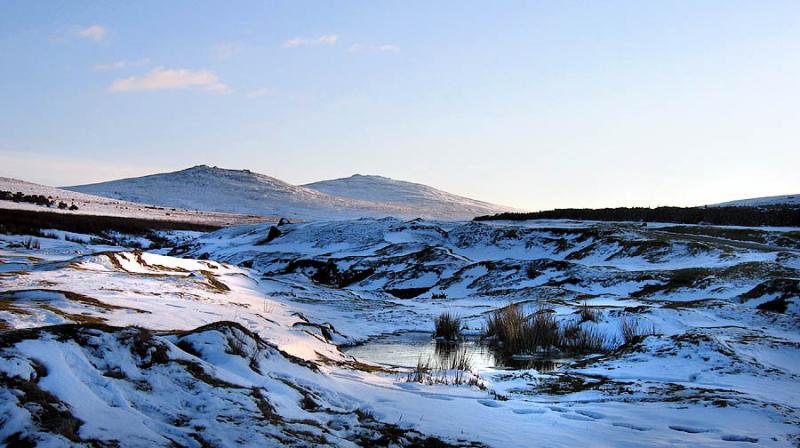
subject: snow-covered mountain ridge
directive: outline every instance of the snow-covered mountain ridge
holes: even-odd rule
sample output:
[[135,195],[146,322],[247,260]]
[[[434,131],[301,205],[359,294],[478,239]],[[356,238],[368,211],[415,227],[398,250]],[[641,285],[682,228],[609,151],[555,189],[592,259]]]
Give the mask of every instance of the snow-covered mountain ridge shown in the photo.
[[69,190],[101,196],[168,207],[178,207],[221,212],[275,215],[306,219],[332,219],[395,216],[405,218],[421,218],[450,220],[469,219],[477,215],[514,210],[508,207],[477,201],[447,193],[424,185],[394,180],[377,176],[358,176],[297,186],[272,177],[247,170],[232,170],[200,165],[180,171],[65,188]]

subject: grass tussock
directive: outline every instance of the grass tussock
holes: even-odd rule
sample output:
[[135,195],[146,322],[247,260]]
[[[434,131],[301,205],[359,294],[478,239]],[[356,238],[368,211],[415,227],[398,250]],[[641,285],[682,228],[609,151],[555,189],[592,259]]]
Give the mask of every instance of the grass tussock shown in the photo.
[[544,310],[538,310],[530,315],[526,315],[522,307],[517,304],[510,304],[488,315],[484,329],[484,336],[490,338],[495,341],[502,352],[508,355],[541,351],[550,351],[558,345],[559,331],[558,323],[552,314]]
[[579,354],[603,353],[609,348],[608,338],[595,328],[585,328],[578,323],[574,322],[568,322],[560,327],[559,342],[559,348],[566,352]]
[[484,337],[490,339],[501,354],[508,356],[552,351],[576,354],[601,353],[609,350],[610,346],[608,338],[596,328],[581,324],[586,321],[594,321],[599,319],[598,315],[588,307],[587,317],[580,322],[568,321],[560,323],[552,312],[540,308],[530,315],[526,314],[519,304],[510,304],[488,315],[484,327]]
[[656,335],[657,333],[654,324],[645,325],[637,320],[625,317],[621,321],[621,331],[624,343],[627,344],[634,344],[642,341],[648,336]]
[[600,320],[601,313],[594,308],[589,306],[585,301],[579,309],[579,314],[582,322],[588,322],[586,321],[596,322]]
[[23,247],[28,250],[36,250],[40,249],[40,243],[38,239],[35,239],[31,237],[29,237],[22,242],[22,247]]
[[460,316],[448,312],[444,312],[436,317],[434,322],[435,328],[434,337],[442,339],[446,341],[455,341],[459,339],[461,335],[462,319]]
[[470,354],[465,346],[454,346],[450,344],[439,344],[436,348],[436,354],[435,359],[419,357],[416,366],[409,370],[406,377],[407,381],[430,385],[435,384],[458,385],[465,385],[476,386],[482,389],[486,388],[480,377],[471,373],[472,363]]

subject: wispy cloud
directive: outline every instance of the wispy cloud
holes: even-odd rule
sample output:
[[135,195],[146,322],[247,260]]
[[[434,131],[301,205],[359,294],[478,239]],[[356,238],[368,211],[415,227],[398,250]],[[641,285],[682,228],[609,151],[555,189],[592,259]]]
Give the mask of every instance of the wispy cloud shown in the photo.
[[246,96],[249,98],[256,98],[266,96],[270,96],[274,94],[275,93],[274,89],[266,88],[258,88],[260,89],[255,89],[248,92],[247,92]]
[[0,148],[0,166],[3,170],[2,175],[53,186],[72,185],[105,181],[110,179],[132,177],[162,171],[164,167],[141,165],[129,160],[122,163],[118,160],[110,160],[104,161],[97,158],[82,157],[76,154],[70,155],[60,155],[41,150],[11,151]]
[[288,40],[284,43],[284,47],[293,47],[313,45],[320,45],[324,44],[328,45],[332,45],[336,43],[338,39],[337,35],[332,34],[330,35],[324,35],[314,38],[297,37]]
[[212,58],[219,60],[225,60],[243,52],[244,48],[242,44],[233,42],[229,42],[227,43],[220,43],[212,46],[210,50]]
[[103,40],[106,36],[107,32],[107,28],[98,24],[94,24],[87,27],[78,29],[76,33],[79,37],[93,40],[98,42]]
[[221,82],[215,74],[209,71],[203,70],[175,69],[166,69],[162,67],[157,67],[145,74],[116,80],[107,89],[112,92],[141,91],[150,91],[174,89],[194,88],[207,91],[221,93],[227,93],[232,90],[229,86]]
[[386,44],[382,45],[374,45],[354,44],[348,47],[348,52],[354,53],[359,52],[400,52],[400,46]]
[[101,63],[92,65],[92,70],[97,71],[110,71],[122,69],[132,67],[136,67],[146,65],[150,63],[150,61],[148,58],[144,58],[134,61],[121,60],[109,63]]

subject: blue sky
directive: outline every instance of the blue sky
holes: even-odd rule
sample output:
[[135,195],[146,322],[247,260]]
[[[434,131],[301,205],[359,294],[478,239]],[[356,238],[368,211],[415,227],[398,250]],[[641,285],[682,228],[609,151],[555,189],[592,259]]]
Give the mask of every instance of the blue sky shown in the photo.
[[60,2],[0,1],[0,174],[53,185],[84,183],[206,164],[257,171],[295,183],[360,174],[377,174],[429,184],[455,193],[524,208],[690,205],[754,196],[800,193],[800,107],[800,1],[704,1],[502,2],[328,1],[244,2]]

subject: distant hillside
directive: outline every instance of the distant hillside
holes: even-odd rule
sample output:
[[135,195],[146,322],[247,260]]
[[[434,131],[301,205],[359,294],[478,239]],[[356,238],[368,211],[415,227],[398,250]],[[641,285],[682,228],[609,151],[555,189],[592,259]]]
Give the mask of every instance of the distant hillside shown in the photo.
[[632,208],[578,209],[560,209],[528,213],[506,213],[477,217],[476,221],[504,220],[515,221],[542,219],[565,219],[574,220],[607,221],[659,222],[685,224],[698,224],[702,223],[718,225],[763,226],[777,226],[800,227],[800,207],[787,206],[741,207],[722,206],[718,207],[684,207]]
[[[128,201],[82,193],[38,184],[16,179],[0,177],[0,191],[5,191],[27,195],[43,196],[49,198],[54,202],[54,206],[49,207],[24,201],[0,200],[0,209],[7,210],[60,213],[72,216],[79,215],[101,216],[192,223],[217,227],[247,223],[264,222],[266,217],[258,216],[190,210],[182,208],[166,208]],[[75,205],[78,210],[61,210],[56,206],[60,201],[70,205]]]
[[382,178],[379,183],[372,175],[366,183],[352,182],[347,179],[321,182],[304,186],[297,186],[269,176],[245,170],[231,170],[201,165],[180,171],[65,188],[70,190],[118,199],[145,203],[168,207],[179,207],[223,212],[273,215],[305,219],[337,219],[394,216],[404,218],[421,218],[451,220],[470,219],[479,214],[500,212],[511,209],[462,198],[422,185]]
[[434,211],[441,216],[464,218],[468,219],[477,216],[491,213],[520,211],[512,208],[472,199],[456,195],[422,184],[403,181],[375,175],[363,175],[357,174],[350,177],[311,183],[303,186],[337,197],[377,202],[405,207],[410,207],[416,210]]
[[724,207],[728,206],[732,207],[751,206],[789,205],[796,205],[800,206],[800,194],[793,195],[787,195],[763,197],[738,200],[731,201],[710,205],[708,206],[719,207]]

